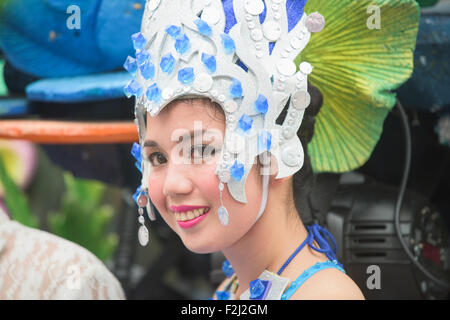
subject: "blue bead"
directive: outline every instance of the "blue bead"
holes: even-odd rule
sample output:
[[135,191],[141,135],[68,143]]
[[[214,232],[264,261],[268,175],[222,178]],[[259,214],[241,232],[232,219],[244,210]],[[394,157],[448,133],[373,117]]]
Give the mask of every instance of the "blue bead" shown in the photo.
[[271,282],[268,280],[263,280],[257,279],[252,281],[251,281],[249,286],[250,292],[250,299],[253,300],[264,300],[266,297],[268,292],[271,287]]
[[236,160],[235,161],[233,165],[230,169],[230,173],[233,178],[238,181],[242,181],[241,180],[244,174],[244,165]]
[[135,75],[136,72],[138,67],[136,59],[130,56],[128,56],[123,66],[125,70],[127,70],[130,74]]
[[198,19],[193,22],[196,24],[196,25],[199,32],[203,35],[207,36],[211,36],[212,34],[212,30],[210,26],[204,20]]
[[187,52],[190,48],[191,47],[189,38],[184,34],[185,35],[180,36],[176,39],[175,46],[176,51],[180,54],[183,54]]
[[216,291],[216,295],[218,300],[229,300],[230,298],[230,293],[226,291]]
[[254,299],[260,296],[264,291],[264,286],[259,278],[250,282],[250,298],[253,299]]
[[254,104],[256,110],[261,113],[266,114],[268,110],[268,101],[266,97],[260,94]]
[[216,58],[212,55],[204,53],[202,53],[202,57],[201,59],[206,68],[209,72],[209,73],[213,73],[216,72],[217,66]]
[[127,86],[125,89],[125,93],[126,93],[128,97],[135,95],[136,97],[140,97],[142,95],[143,91],[141,86],[136,80],[132,80]]
[[259,140],[258,138],[259,143],[260,151],[266,151],[270,150],[271,146],[271,144],[272,134],[269,132],[265,130],[259,135]]
[[144,64],[140,66],[141,75],[142,75],[146,80],[153,79],[155,75],[155,67],[153,63],[151,61],[147,60]]
[[138,51],[136,54],[136,58],[138,66],[140,66],[147,62],[150,58],[150,54],[148,52],[144,51]]
[[224,48],[225,53],[227,54],[231,54],[235,52],[236,48],[234,40],[227,34],[222,34],[221,36],[222,40],[222,44]]
[[227,277],[231,277],[234,273],[234,271],[231,265],[228,261],[229,260],[225,260],[222,265],[222,270]]
[[178,75],[178,80],[183,84],[191,84],[194,80],[195,76],[194,75],[194,69],[189,67],[190,68],[184,68],[179,70]]
[[171,37],[175,39],[180,35],[181,31],[181,27],[174,25],[170,25],[172,26],[167,27],[165,31],[167,31],[165,32],[171,36]]
[[136,160],[140,162],[141,160],[142,162],[141,153],[141,147],[138,143],[134,143],[131,150],[131,153]]
[[176,61],[174,57],[173,57],[171,53],[169,53],[162,57],[160,65],[162,71],[169,74],[174,70],[175,65]]
[[148,99],[156,103],[159,103],[161,99],[161,91],[157,84],[155,83],[149,87],[146,93]]
[[239,128],[244,132],[248,132],[251,128],[252,127],[253,119],[249,116],[245,114],[243,114],[239,120],[238,123]]
[[132,35],[132,39],[134,47],[135,50],[139,50],[143,49],[146,43],[146,39],[145,38],[141,32],[139,32]]
[[230,88],[230,96],[237,99],[242,98],[243,92],[242,86],[240,81],[236,79],[233,79]]
[[138,161],[136,161],[135,164],[136,168],[142,173],[142,163]]

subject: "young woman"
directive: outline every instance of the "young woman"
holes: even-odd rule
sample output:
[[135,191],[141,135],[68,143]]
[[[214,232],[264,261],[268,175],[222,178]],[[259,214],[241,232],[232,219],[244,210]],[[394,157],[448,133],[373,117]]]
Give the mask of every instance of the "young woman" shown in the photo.
[[[145,206],[151,220],[155,219],[151,202],[165,221],[179,236],[188,249],[197,253],[222,252],[226,258],[223,268],[228,278],[216,291],[214,299],[364,299],[360,289],[346,274],[336,257],[336,247],[333,237],[318,224],[304,225],[294,204],[293,177],[307,162],[306,170],[311,170],[308,157],[303,150],[311,139],[314,124],[310,119],[317,114],[321,102],[315,98],[307,77],[314,71],[312,65],[300,54],[311,39],[311,34],[320,32],[325,26],[324,16],[316,12],[304,13],[306,0],[191,1],[179,0],[164,1],[149,0],[146,5],[141,32],[132,36],[137,58],[128,58],[124,67],[136,76],[125,89],[126,95],[136,95],[136,115],[140,139],[133,152],[143,173],[142,184],[135,196],[139,206],[139,240],[144,246],[148,240],[148,232],[144,224],[143,210]],[[337,76],[319,79],[332,87],[338,87],[334,95],[346,94],[353,99],[358,96],[348,92],[347,87],[355,84],[354,73],[343,71]],[[340,120],[348,122],[362,133],[361,124],[350,117]],[[381,114],[372,113],[368,127],[373,128]],[[345,6],[340,0],[329,10],[335,14]],[[305,115],[307,119],[306,136],[298,131]],[[340,110],[327,119],[329,125],[339,120]],[[330,1],[316,1],[321,7],[330,8]],[[341,142],[336,140],[337,149],[345,156]],[[344,86],[335,86],[343,79],[352,81]],[[409,44],[403,44],[401,48],[410,53]],[[329,62],[342,61],[342,56],[337,56]],[[330,42],[341,38],[332,33]],[[368,150],[367,146],[357,146],[357,150]],[[361,12],[360,2],[352,4]],[[349,113],[353,106],[346,105]]]

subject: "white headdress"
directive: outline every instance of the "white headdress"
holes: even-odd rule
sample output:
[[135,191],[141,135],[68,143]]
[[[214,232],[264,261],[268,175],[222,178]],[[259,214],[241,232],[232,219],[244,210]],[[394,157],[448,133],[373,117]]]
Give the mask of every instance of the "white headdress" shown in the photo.
[[[124,89],[128,96],[136,95],[136,113],[141,145],[145,137],[145,116],[148,111],[153,118],[170,102],[184,96],[207,97],[221,105],[226,116],[225,142],[216,171],[221,183],[226,183],[229,191],[235,200],[246,204],[245,185],[247,176],[255,162],[256,157],[269,151],[277,161],[277,179],[292,175],[302,167],[304,158],[303,148],[297,135],[305,110],[311,102],[307,89],[307,77],[313,67],[307,62],[302,62],[298,70],[294,60],[308,43],[311,33],[319,31],[324,27],[323,17],[317,13],[308,15],[302,12],[306,0],[298,0],[302,10],[295,14],[302,16],[295,26],[289,26],[287,4],[296,1],[276,0],[240,0],[230,1],[208,0],[150,0],[146,3],[141,32],[133,35],[136,59],[128,57],[125,67],[137,77]],[[287,115],[282,124],[276,124],[277,119],[288,102],[289,104]],[[145,164],[142,169],[144,178],[148,169]],[[267,180],[265,176],[265,192],[267,197]],[[265,201],[261,207],[261,214],[265,206]],[[141,182],[146,186],[146,178]]]

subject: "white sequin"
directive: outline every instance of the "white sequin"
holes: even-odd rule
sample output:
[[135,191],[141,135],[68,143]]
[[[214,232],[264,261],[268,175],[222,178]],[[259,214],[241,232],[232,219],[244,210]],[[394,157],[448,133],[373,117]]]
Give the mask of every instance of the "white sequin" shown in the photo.
[[281,35],[281,29],[280,24],[274,21],[266,21],[263,26],[264,36],[270,41],[275,41],[279,39]]
[[251,38],[255,41],[259,41],[263,39],[263,34],[261,30],[259,29],[253,29],[251,32]]
[[292,97],[291,101],[294,108],[299,109],[299,110],[304,109],[308,107],[311,101],[311,98],[308,92],[306,91],[297,91]]
[[245,0],[245,9],[249,14],[253,15],[257,15],[261,14],[264,10],[265,7],[263,1],[259,0]]
[[284,60],[280,60],[277,64],[277,69],[279,72],[281,74],[289,77],[295,74],[296,70],[296,66],[294,62],[287,59],[282,59]]
[[195,84],[194,85],[197,90],[201,92],[206,92],[210,90],[213,84],[213,80],[211,76],[209,74],[203,73],[199,75],[198,75],[195,80]]
[[306,62],[302,62],[299,67],[300,70],[303,74],[308,75],[312,72],[313,68],[310,63]]

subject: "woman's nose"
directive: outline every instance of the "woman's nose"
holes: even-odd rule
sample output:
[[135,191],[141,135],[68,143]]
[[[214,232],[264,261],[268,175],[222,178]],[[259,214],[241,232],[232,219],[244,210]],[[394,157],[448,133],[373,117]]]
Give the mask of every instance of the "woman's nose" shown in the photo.
[[168,166],[163,188],[163,193],[165,196],[181,194],[188,194],[192,191],[193,185],[189,175],[190,171],[189,165],[183,164],[176,164],[172,163]]

